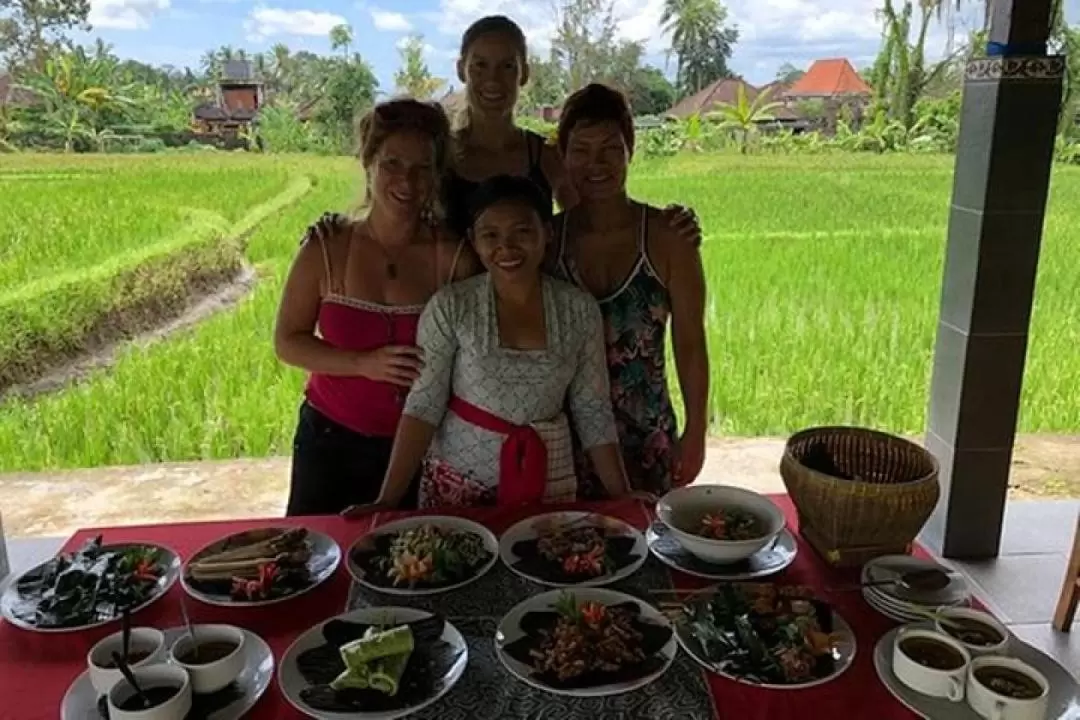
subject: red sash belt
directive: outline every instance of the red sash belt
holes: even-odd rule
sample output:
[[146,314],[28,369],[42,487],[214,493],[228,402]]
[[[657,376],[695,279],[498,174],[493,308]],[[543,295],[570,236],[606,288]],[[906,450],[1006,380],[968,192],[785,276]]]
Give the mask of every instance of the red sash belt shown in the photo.
[[544,441],[531,425],[516,425],[454,395],[449,402],[449,409],[465,421],[483,429],[507,436],[501,447],[497,503],[501,506],[510,506],[541,503],[544,495],[547,479],[547,448]]

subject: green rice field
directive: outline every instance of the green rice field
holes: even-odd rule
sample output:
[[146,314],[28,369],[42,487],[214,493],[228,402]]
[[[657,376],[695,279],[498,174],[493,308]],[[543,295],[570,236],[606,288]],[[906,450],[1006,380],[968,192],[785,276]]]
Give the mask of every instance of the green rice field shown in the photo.
[[[282,366],[273,355],[270,338],[281,286],[302,230],[325,210],[353,206],[360,186],[357,169],[348,158],[268,157],[236,153],[153,157],[3,157],[0,161],[0,317],[6,303],[46,318],[51,311],[50,280],[60,275],[71,281],[183,233],[187,224],[205,217],[233,230],[248,216],[264,218],[247,237],[244,253],[259,275],[256,287],[238,306],[157,344],[126,347],[117,364],[65,389],[29,400],[0,400],[0,471],[288,454],[303,381],[301,372]],[[706,234],[703,251],[709,285],[708,328],[712,373],[710,404],[717,435],[780,435],[822,423],[856,423],[898,432],[921,432],[924,424],[954,161],[948,157],[847,155],[763,157],[697,155],[639,162],[632,175],[633,193],[655,203],[681,202],[697,209]],[[1055,170],[1025,382],[1021,429],[1027,433],[1080,431],[1080,272],[1080,167]],[[307,177],[306,193],[280,208],[273,200]],[[0,324],[0,334],[18,331]]]

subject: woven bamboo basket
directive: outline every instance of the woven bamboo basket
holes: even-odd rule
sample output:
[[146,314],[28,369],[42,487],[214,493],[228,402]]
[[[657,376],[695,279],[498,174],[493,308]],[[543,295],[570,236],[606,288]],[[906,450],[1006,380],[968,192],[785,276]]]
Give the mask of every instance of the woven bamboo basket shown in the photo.
[[938,481],[939,466],[933,455],[922,447],[901,438],[868,429],[849,427],[818,427],[799,432],[789,438],[779,467],[783,481],[798,513],[800,533],[833,566],[856,566],[883,555],[908,553],[915,538],[934,509],[940,493]]

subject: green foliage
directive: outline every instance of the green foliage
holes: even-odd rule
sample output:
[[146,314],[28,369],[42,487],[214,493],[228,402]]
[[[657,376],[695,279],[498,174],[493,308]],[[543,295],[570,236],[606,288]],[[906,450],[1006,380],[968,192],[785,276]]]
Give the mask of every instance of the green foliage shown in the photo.
[[400,47],[401,61],[401,66],[395,74],[394,79],[398,91],[411,97],[421,100],[430,100],[446,85],[446,81],[432,75],[424,58],[425,44],[422,35],[413,35],[408,37]]
[[664,0],[661,25],[671,36],[671,53],[676,56],[678,63],[677,84],[680,91],[684,96],[692,95],[716,80],[732,76],[727,65],[738,37],[738,28],[728,24],[727,9],[719,0]]
[[332,154],[340,151],[331,139],[322,133],[321,126],[304,123],[297,117],[296,108],[287,105],[266,108],[259,114],[259,136],[263,143],[263,151],[273,153],[305,153]]
[[628,93],[633,113],[638,116],[661,115],[671,108],[677,100],[677,92],[675,87],[659,69],[651,66],[646,66],[641,68],[634,74],[631,87]]

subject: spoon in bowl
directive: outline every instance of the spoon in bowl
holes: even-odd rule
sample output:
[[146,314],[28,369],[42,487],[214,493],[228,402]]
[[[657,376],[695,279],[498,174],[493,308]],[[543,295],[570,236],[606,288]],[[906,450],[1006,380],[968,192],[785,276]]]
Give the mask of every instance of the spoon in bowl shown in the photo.
[[142,703],[145,710],[151,707],[151,702],[149,698],[140,687],[128,663],[126,656],[121,656],[119,652],[113,651],[112,656],[117,668],[132,687]]
[[181,614],[188,633],[191,639],[193,658],[197,664],[199,656],[199,648],[196,637],[194,627],[190,619],[187,609],[186,603],[182,594],[179,597]]

